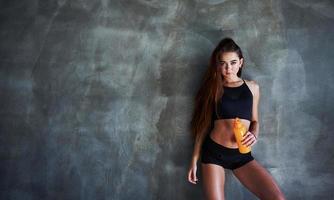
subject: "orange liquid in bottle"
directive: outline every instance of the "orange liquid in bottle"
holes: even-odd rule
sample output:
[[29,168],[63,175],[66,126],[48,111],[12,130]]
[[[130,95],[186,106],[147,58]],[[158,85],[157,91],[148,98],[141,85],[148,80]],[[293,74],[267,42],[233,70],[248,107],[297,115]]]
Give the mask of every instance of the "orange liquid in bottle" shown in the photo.
[[237,116],[234,120],[233,127],[234,134],[238,145],[239,152],[244,154],[249,152],[251,151],[251,147],[249,146],[248,148],[247,146],[242,144],[241,141],[243,138],[243,136],[246,132],[247,131],[245,126],[242,123],[238,117]]

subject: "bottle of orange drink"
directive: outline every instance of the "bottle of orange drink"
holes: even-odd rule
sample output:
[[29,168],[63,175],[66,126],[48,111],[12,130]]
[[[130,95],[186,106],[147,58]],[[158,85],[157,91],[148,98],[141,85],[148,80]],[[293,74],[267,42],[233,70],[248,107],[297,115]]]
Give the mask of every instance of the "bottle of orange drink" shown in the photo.
[[239,152],[244,154],[249,152],[251,151],[251,147],[249,145],[249,147],[245,145],[242,144],[243,135],[246,134],[247,131],[245,126],[242,123],[238,117],[237,116],[234,120],[233,127],[234,134],[238,145]]

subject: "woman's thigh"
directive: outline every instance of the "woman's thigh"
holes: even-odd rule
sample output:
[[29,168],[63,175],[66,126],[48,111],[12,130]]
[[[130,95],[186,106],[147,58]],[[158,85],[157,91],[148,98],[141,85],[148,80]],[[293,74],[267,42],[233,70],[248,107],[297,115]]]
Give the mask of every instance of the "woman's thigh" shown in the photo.
[[202,178],[203,182],[202,181],[204,191],[206,198],[206,200],[224,200],[225,198],[224,193],[225,175],[225,171],[223,167],[215,164],[207,163],[201,163],[202,174]]
[[274,200],[278,199],[282,200],[285,199],[278,185],[273,178],[269,172],[263,167],[254,159],[254,160],[248,163],[243,166],[233,170],[233,174],[237,177],[240,182],[254,194],[261,199],[270,199]]

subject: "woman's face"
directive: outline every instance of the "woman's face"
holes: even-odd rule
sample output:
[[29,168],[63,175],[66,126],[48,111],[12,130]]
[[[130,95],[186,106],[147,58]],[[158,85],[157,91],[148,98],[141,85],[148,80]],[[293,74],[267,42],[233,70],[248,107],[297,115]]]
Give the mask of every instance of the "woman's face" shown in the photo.
[[231,78],[232,77],[237,76],[237,74],[242,65],[243,61],[243,58],[239,59],[238,54],[234,52],[225,52],[221,54],[220,54],[219,58],[218,65],[221,69],[222,75],[225,77]]

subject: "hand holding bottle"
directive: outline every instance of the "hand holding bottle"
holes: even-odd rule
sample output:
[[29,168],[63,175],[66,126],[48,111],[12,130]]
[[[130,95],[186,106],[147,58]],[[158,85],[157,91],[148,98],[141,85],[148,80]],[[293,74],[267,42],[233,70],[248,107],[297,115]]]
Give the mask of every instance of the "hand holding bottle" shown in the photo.
[[244,134],[244,137],[242,141],[241,141],[243,145],[249,146],[253,146],[257,141],[257,138],[252,132],[248,131]]

